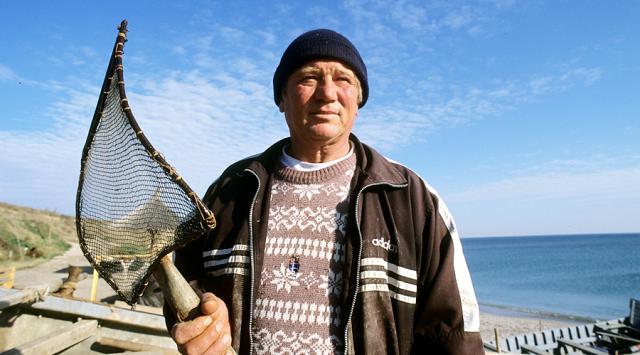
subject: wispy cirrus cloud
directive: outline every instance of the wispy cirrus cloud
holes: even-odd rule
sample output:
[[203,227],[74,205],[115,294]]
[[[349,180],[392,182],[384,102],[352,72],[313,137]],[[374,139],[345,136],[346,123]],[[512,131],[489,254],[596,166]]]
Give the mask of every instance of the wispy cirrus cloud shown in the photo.
[[514,170],[512,176],[522,176],[546,174],[552,174],[562,172],[574,174],[579,174],[622,169],[630,167],[640,166],[640,155],[631,155],[615,156],[600,154],[591,157],[580,159],[576,158],[570,159],[556,159],[536,164],[530,165],[525,168]]
[[[262,150],[271,143],[288,134],[283,118],[274,106],[268,75],[242,55],[233,59],[239,66],[233,69],[242,75],[232,75],[225,69],[218,69],[211,63],[199,63],[195,69],[158,74],[126,72],[129,99],[134,113],[152,142],[185,177],[196,191],[203,191],[221,170],[233,161]],[[71,82],[51,81],[33,84],[64,95],[45,113],[55,124],[50,130],[33,132],[0,132],[0,150],[8,153],[0,158],[0,163],[9,174],[5,174],[0,186],[8,200],[24,199],[26,194],[24,181],[30,181],[28,189],[33,197],[33,205],[40,205],[43,194],[54,201],[50,205],[58,205],[58,201],[66,201],[70,213],[73,202],[81,152],[97,98],[98,88],[81,81]],[[412,100],[396,105],[370,105],[360,114],[355,131],[362,139],[383,150],[393,150],[423,139],[442,126],[461,124],[510,110],[520,102],[568,89],[571,85],[588,84],[596,71],[583,70],[545,76],[544,90],[527,82],[506,84],[486,89],[471,88],[434,102],[419,104]],[[514,189],[533,180],[518,180],[510,183]],[[499,182],[494,186],[483,187],[486,194],[504,182]]]
[[[288,5],[278,5],[279,23],[253,30],[205,18],[203,29],[182,35],[178,45],[162,44],[158,46],[174,55],[171,63],[161,63],[147,47],[128,44],[125,59],[127,88],[131,107],[150,140],[185,177],[196,191],[202,191],[231,162],[264,149],[267,145],[289,133],[272,99],[271,77],[281,52],[291,38],[320,21],[296,22],[294,16],[297,12]],[[378,2],[367,4],[348,2],[343,5],[349,20],[334,24],[337,31],[348,30],[365,57],[372,79],[372,100],[360,114],[355,130],[364,140],[384,150],[398,149],[421,140],[441,127],[475,121],[513,109],[523,102],[596,82],[605,72],[599,68],[579,65],[565,71],[500,78],[490,82],[463,82],[443,70],[423,71],[422,54],[433,50],[434,39],[445,30],[464,34],[490,23],[491,18],[484,9],[471,3],[464,6],[451,6],[446,3],[401,2],[392,3]],[[56,123],[46,130],[27,132],[0,131],[0,166],[6,173],[0,179],[0,189],[4,198],[14,201],[25,201],[34,206],[66,206],[66,213],[72,209],[81,152],[99,91],[95,78],[80,70],[75,76],[41,81],[25,80],[34,85],[57,94],[58,100],[44,111],[43,118]],[[72,47],[73,56],[51,59],[89,66],[99,51],[79,44]],[[8,67],[0,65],[0,80],[12,80],[18,76]],[[402,90],[401,99],[387,100],[385,93],[389,90]],[[307,10],[318,15],[327,13],[327,8],[315,7]],[[506,2],[497,7],[508,8],[512,5]]]
[[[398,35],[405,36],[414,35],[419,38],[429,38],[428,35],[433,35],[446,30],[450,30],[468,32],[490,22],[495,17],[488,14],[510,8],[514,4],[500,4],[492,5],[487,3],[461,2],[418,2],[406,1],[384,2],[370,2],[348,1],[343,6],[344,10],[350,13],[354,20],[376,30],[369,36],[374,37],[381,35],[387,36]],[[382,12],[389,16],[379,16]],[[418,47],[421,43],[413,43]],[[405,30],[413,31],[407,34]]]
[[[260,68],[268,57],[250,55],[257,50],[244,38],[248,34],[239,29],[224,26],[215,29],[216,36],[194,36],[184,42],[185,65],[180,69],[165,68],[157,70],[158,62],[146,68],[145,54],[127,50],[125,57],[125,75],[130,105],[140,124],[153,144],[181,173],[196,191],[202,192],[221,171],[233,161],[262,150],[269,144],[287,135],[286,127],[273,102],[268,74]],[[46,129],[37,131],[0,131],[0,165],[4,173],[0,179],[0,193],[6,201],[42,207],[65,206],[63,212],[71,214],[79,170],[80,156],[99,93],[99,87],[86,82],[96,82],[94,77],[83,79],[78,71],[75,76],[45,81],[25,80],[29,84],[54,94],[59,99],[42,111],[43,119],[54,123]],[[3,65],[0,69],[1,80],[15,79],[18,75]],[[248,43],[242,49],[226,51],[223,45],[237,42]],[[269,32],[261,31],[260,39],[270,38]],[[84,56],[91,56],[94,52],[88,49],[80,52]]]
[[18,79],[18,77],[16,73],[10,68],[5,65],[1,64],[0,65],[0,81],[14,81]]
[[517,235],[579,233],[620,233],[637,232],[637,213],[640,207],[640,156],[622,156],[604,157],[598,156],[584,159],[562,160],[554,160],[523,170],[514,171],[511,176],[485,183],[473,184],[464,188],[445,192],[448,204],[455,212],[459,221],[465,221],[461,226],[466,236]]
[[[448,194],[448,200],[452,202],[505,201],[546,200],[557,200],[578,198],[601,199],[616,201],[640,199],[640,164],[634,166],[575,172],[561,169],[547,172],[542,172],[532,175],[517,176],[471,187],[465,190]],[[588,166],[592,163],[582,163]]]
[[484,88],[450,85],[438,83],[436,88],[430,89],[441,92],[437,95],[431,95],[422,90],[409,91],[402,102],[378,105],[374,103],[359,120],[356,129],[368,141],[387,150],[397,149],[416,140],[421,141],[430,133],[439,128],[476,121],[507,112],[516,108],[523,103],[541,99],[547,96],[564,92],[578,86],[588,86],[600,79],[603,74],[602,69],[596,67],[592,68],[579,67],[562,72],[544,75],[531,75],[532,79],[528,78],[504,80],[495,80],[499,83]]
[[[131,81],[127,88],[130,105],[141,126],[152,143],[178,170],[196,191],[202,192],[224,168],[234,161],[262,150],[275,141],[287,135],[286,128],[271,99],[269,87],[220,73],[205,75],[197,69],[158,77],[136,74],[130,76]],[[0,164],[5,172],[0,180],[0,189],[4,199],[41,207],[65,206],[61,212],[72,213],[79,170],[80,156],[98,95],[99,87],[86,87],[81,91],[72,87],[83,86],[76,83],[65,86],[59,83],[49,89],[65,93],[61,99],[49,108],[46,114],[55,124],[45,131],[0,131],[0,150],[7,153],[0,156]]]
[[601,78],[603,74],[603,70],[601,68],[593,67],[589,68],[583,67],[577,67],[555,76],[551,75],[535,76],[529,81],[530,94],[535,95],[540,95],[551,94],[565,91],[576,85],[582,84],[587,86],[592,84]]

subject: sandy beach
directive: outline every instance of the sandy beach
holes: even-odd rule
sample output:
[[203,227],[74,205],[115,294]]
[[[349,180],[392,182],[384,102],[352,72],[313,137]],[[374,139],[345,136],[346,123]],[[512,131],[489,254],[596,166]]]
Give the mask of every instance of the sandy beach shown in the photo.
[[480,318],[480,329],[483,341],[489,341],[494,340],[495,336],[494,329],[498,328],[500,337],[508,336],[538,331],[553,328],[567,327],[578,324],[577,322],[549,319],[518,316],[499,315],[485,311],[481,311]]

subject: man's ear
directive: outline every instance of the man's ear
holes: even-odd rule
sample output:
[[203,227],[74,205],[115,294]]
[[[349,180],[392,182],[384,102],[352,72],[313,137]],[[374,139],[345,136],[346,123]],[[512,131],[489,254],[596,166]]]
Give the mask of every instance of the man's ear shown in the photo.
[[279,107],[279,111],[282,113],[284,113],[284,99],[281,99],[281,100],[278,106]]

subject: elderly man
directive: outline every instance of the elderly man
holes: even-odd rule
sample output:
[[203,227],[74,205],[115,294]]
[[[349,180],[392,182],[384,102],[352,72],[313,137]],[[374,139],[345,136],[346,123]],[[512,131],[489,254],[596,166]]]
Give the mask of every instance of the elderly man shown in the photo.
[[209,188],[204,200],[216,216],[219,225],[211,233],[186,246],[176,254],[176,263],[195,289],[202,293],[202,316],[190,322],[175,324],[170,312],[165,312],[168,326],[181,351],[187,353],[224,353],[232,348],[241,353],[270,354],[274,353],[443,354],[482,354],[477,305],[471,281],[453,220],[439,196],[411,170],[385,158],[350,134],[359,110],[367,101],[369,88],[366,67],[354,45],[335,31],[320,29],[304,33],[293,41],[285,51],[273,77],[275,103],[284,114],[291,137],[278,142],[261,154],[235,163]]

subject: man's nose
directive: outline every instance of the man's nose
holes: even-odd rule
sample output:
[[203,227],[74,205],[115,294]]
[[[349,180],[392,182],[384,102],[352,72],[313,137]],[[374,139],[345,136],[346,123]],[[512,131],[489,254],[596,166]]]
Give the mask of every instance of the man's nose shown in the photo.
[[337,86],[335,82],[330,78],[325,78],[319,82],[317,87],[315,93],[316,98],[325,101],[333,101],[337,100]]

